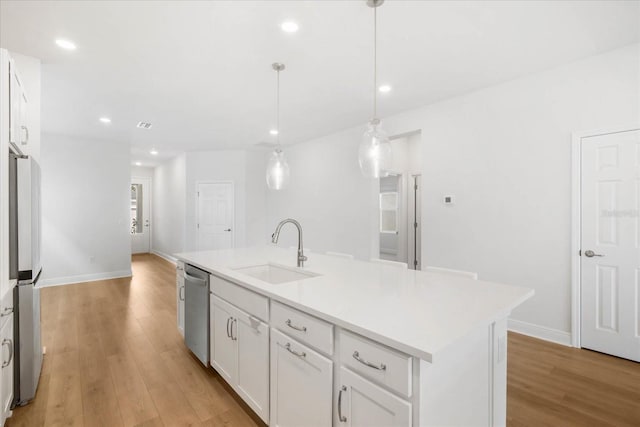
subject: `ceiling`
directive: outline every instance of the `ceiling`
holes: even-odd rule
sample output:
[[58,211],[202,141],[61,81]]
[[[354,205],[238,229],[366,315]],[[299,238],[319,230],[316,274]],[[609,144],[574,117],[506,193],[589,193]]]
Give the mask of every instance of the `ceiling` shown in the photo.
[[[281,73],[281,138],[284,144],[296,143],[359,124],[364,125],[372,113],[372,11],[363,0],[345,1],[22,1],[0,1],[0,46],[42,59],[42,131],[130,143],[133,159],[147,164],[183,151],[248,148],[259,142],[275,140],[268,130],[275,127],[275,72],[270,68],[273,61],[285,62],[287,69]],[[391,92],[378,96],[381,117],[458,95],[639,41],[639,1],[414,1],[388,0],[378,11],[379,82],[393,86]],[[55,38],[66,38],[77,43],[76,51],[65,51],[54,45]],[[300,31],[292,34],[282,32],[279,25],[288,19],[299,23]],[[150,131],[135,128],[139,120],[154,124]],[[113,120],[107,126],[97,120],[104,115]],[[161,152],[157,158],[148,154],[152,147]]]

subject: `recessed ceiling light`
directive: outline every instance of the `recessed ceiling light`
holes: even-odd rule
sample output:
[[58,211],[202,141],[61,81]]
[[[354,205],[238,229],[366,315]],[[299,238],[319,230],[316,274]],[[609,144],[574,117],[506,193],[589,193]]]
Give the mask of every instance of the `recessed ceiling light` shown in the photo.
[[69,50],[74,50],[77,48],[76,47],[75,43],[65,39],[56,39],[55,42],[58,46],[64,49]]
[[272,129],[268,132],[272,135],[278,135],[278,133],[279,133],[277,129]]
[[135,162],[136,167],[137,166],[141,166],[143,164],[140,162]]
[[382,85],[379,87],[379,91],[383,93],[385,93],[390,92],[391,88],[391,86],[387,85]]
[[298,24],[292,21],[286,21],[281,24],[281,29],[285,32],[289,33],[293,33],[297,32],[299,28]]
[[152,149],[150,152],[151,155],[158,155],[158,151],[156,149]]
[[102,117],[98,120],[101,122],[106,124],[111,123],[111,119],[107,117]]

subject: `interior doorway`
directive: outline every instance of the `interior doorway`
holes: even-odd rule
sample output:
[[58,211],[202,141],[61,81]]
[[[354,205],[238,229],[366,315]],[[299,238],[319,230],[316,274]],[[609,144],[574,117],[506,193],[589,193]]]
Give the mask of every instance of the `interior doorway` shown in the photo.
[[131,245],[131,253],[133,254],[150,252],[150,241],[151,229],[150,224],[151,192],[151,179],[146,177],[132,177],[130,188],[130,223]]
[[574,345],[633,360],[640,362],[640,244],[640,184],[640,128],[578,136],[574,140],[575,171],[574,184],[574,220],[574,247],[575,251],[574,288],[574,340]]
[[422,227],[421,192],[421,167],[422,163],[421,138],[421,133],[418,131],[396,136],[391,138],[393,160],[392,167],[388,172],[388,176],[380,178],[379,185],[378,205],[379,215],[379,258],[408,264],[408,269],[421,269],[421,231]]

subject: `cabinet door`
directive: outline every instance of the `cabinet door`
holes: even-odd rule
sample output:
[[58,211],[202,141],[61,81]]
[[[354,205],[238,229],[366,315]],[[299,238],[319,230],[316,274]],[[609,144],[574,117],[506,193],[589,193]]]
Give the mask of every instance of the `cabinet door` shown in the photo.
[[332,425],[332,385],[333,365],[332,361],[272,328],[271,333],[271,425],[281,427],[319,427]]
[[340,426],[351,427],[410,427],[412,423],[412,417],[411,404],[343,367],[340,370],[340,380],[336,386],[337,404],[337,415]]
[[10,60],[9,67],[10,71],[9,76],[9,95],[10,99],[9,120],[9,141],[18,145],[21,143],[21,128],[22,124],[20,120],[21,112],[20,110],[23,99],[23,91],[20,80],[16,72],[14,62]]
[[181,272],[178,272],[176,283],[176,296],[177,300],[176,304],[177,310],[177,326],[180,333],[184,338],[184,328],[185,306],[185,302],[184,297],[185,293],[184,284],[184,278],[181,274]]
[[214,295],[211,295],[210,300],[211,313],[210,314],[210,322],[213,322],[210,327],[211,365],[229,384],[233,385],[236,377],[237,367],[237,346],[234,337],[233,313],[234,309],[227,303]]
[[1,367],[0,392],[2,408],[2,417],[3,421],[9,414],[11,405],[13,398],[13,368],[14,364],[13,357],[14,353],[13,336],[13,315],[10,315],[0,332],[1,352],[0,350]]
[[238,355],[236,383],[235,387],[237,392],[245,401],[260,417],[265,423],[269,423],[269,326],[248,314],[243,313],[234,320],[233,336],[237,338]]

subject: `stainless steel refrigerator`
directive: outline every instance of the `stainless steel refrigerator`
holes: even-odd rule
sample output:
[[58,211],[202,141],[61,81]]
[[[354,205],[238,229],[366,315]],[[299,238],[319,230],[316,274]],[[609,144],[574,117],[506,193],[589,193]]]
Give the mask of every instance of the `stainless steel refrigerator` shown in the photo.
[[41,370],[43,358],[40,323],[40,291],[38,284],[41,272],[40,252],[41,244],[40,181],[41,183],[39,164],[31,157],[11,154],[9,171],[10,195],[9,203],[10,211],[9,219],[10,223],[10,277],[17,280],[17,285],[14,289],[14,405],[24,405],[35,397]]

